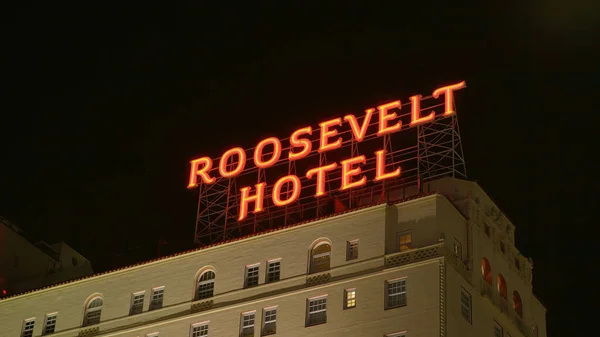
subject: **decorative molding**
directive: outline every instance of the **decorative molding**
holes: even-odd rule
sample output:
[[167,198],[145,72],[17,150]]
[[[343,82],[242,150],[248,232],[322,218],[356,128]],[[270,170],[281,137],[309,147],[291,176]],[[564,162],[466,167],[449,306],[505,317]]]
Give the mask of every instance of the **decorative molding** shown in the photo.
[[440,324],[439,328],[440,333],[440,337],[445,337],[445,327],[446,315],[445,308],[446,304],[445,297],[445,263],[444,259],[440,259],[439,264],[439,297],[440,319]]

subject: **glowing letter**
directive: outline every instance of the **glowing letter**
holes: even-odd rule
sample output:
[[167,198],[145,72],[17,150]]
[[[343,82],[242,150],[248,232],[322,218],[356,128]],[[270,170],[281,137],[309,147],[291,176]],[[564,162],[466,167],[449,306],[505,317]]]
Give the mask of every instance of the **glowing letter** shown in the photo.
[[[294,202],[299,198],[301,190],[301,184],[300,180],[297,176],[293,175],[289,175],[278,180],[275,184],[273,188],[273,192],[272,196],[273,202],[276,206],[284,206]],[[281,190],[282,186],[287,183],[292,183],[291,192],[292,190],[291,196],[288,197],[287,200],[281,200]],[[288,186],[288,192],[290,191],[289,184]]]
[[[256,167],[261,168],[267,168],[273,166],[279,159],[281,155],[282,149],[281,143],[278,138],[274,137],[270,137],[258,143],[255,149],[254,154],[254,162]],[[273,145],[274,149],[272,155],[272,156],[269,160],[265,161],[262,160],[263,150],[265,146],[270,143]]]
[[[219,172],[222,177],[227,178],[233,177],[239,174],[244,169],[246,162],[246,155],[244,150],[240,147],[236,147],[229,150],[224,153],[221,157],[219,164]],[[237,167],[229,172],[228,169],[228,160],[232,155],[237,155],[238,157]]]
[[[312,135],[312,129],[310,126],[305,128],[300,129],[293,132],[290,138],[290,144],[291,146],[289,154],[289,161],[300,159],[305,157],[309,154],[312,149],[312,144],[310,140],[305,138],[298,138],[298,136],[305,134]],[[292,147],[303,147],[303,150],[297,153],[292,153]]]
[[[193,188],[197,186],[197,176],[200,176],[205,184],[210,184],[215,181],[215,177],[210,177],[209,173],[211,169],[213,164],[212,160],[208,157],[201,157],[203,158],[196,159],[191,161],[191,169],[190,173],[189,182],[187,188]],[[204,166],[200,169],[198,168],[201,163]]]
[[357,119],[354,115],[348,115],[344,117],[344,120],[348,121],[350,124],[352,132],[356,141],[359,142],[363,141],[365,137],[367,129],[370,123],[372,115],[375,109],[367,109],[366,111],[365,118],[361,127],[360,125],[359,127]]
[[401,104],[399,100],[393,102],[382,105],[378,107],[379,113],[379,130],[377,134],[379,136],[399,131],[402,125],[401,121],[392,126],[388,126],[388,121],[395,119],[397,116],[396,112],[389,114],[386,112],[389,110],[395,108],[401,108]]
[[338,130],[334,129],[330,131],[329,128],[336,125],[341,127],[341,118],[335,118],[337,119],[330,120],[319,124],[321,129],[320,145],[319,152],[323,152],[339,148],[342,144],[342,140],[340,137],[335,141],[331,143],[328,143],[329,138],[334,136],[338,134]]
[[321,196],[325,194],[325,173],[331,171],[337,167],[337,163],[334,163],[320,167],[315,168],[307,171],[306,176],[310,180],[314,174],[317,174],[316,181],[316,192],[315,197]]
[[421,95],[416,95],[411,97],[410,96],[411,106],[411,119],[410,126],[414,126],[420,124],[431,121],[435,118],[435,114],[433,111],[428,115],[424,117],[420,117],[421,108],[420,107],[420,101],[422,97]]
[[344,190],[364,185],[366,184],[366,178],[364,175],[358,180],[354,182],[351,181],[353,176],[359,175],[362,171],[360,167],[352,168],[353,165],[362,163],[363,165],[366,160],[364,155],[359,156],[355,157],[342,161],[341,160],[342,170],[342,181],[340,190]]
[[400,175],[400,168],[398,168],[392,172],[386,173],[385,172],[385,150],[380,150],[375,152],[376,156],[376,176],[374,180],[379,181],[395,177]]
[[251,187],[245,187],[241,189],[240,211],[238,221],[244,220],[247,216],[248,210],[248,202],[254,202],[254,210],[251,212],[256,213],[263,211],[264,190],[267,183],[263,182],[255,185],[256,189],[256,194],[252,196],[249,195]]
[[445,110],[444,115],[451,115],[455,113],[453,105],[453,91],[461,89],[467,86],[464,81],[459,83],[436,89],[433,93],[433,96],[436,100],[442,92],[445,96]]

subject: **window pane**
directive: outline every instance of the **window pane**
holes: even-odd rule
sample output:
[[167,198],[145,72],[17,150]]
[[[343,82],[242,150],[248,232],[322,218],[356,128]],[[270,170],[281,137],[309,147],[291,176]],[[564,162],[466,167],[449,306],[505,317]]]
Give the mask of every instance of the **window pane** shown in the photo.
[[268,264],[267,277],[267,282],[272,282],[279,281],[280,277],[280,261],[275,261],[277,262],[269,262]]

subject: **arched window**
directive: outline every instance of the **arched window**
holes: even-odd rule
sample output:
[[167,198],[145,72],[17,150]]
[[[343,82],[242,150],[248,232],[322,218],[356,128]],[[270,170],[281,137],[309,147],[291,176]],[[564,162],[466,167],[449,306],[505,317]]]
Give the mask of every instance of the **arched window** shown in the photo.
[[506,281],[502,274],[498,274],[497,281],[497,289],[499,294],[502,298],[507,299],[507,286]]
[[204,299],[212,297],[214,292],[214,286],[215,272],[209,269],[201,273],[202,274],[198,277],[196,290],[195,299],[196,300]]
[[311,250],[310,259],[310,273],[315,273],[325,271],[330,269],[331,244],[326,241],[321,241],[316,244]]
[[490,285],[492,285],[492,273],[491,266],[488,260],[484,257],[483,259],[482,257],[481,268],[482,276],[485,281]]
[[100,323],[101,313],[102,308],[103,304],[103,299],[99,296],[94,297],[87,303],[84,317],[83,326],[88,326],[98,324]]
[[522,303],[521,298],[519,293],[515,290],[513,293],[513,307],[515,311],[518,315],[520,317],[524,316],[523,315]]

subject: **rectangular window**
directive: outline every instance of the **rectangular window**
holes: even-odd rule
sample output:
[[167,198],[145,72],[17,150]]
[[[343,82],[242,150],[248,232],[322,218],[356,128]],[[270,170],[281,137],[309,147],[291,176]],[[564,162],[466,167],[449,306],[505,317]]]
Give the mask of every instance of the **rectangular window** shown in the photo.
[[401,251],[400,252],[412,249],[412,233],[411,231],[408,231],[400,233],[397,234],[398,246],[398,251]]
[[402,279],[398,280],[386,281],[386,309],[388,309],[405,306],[407,305],[407,298],[406,279]]
[[454,255],[460,260],[462,260],[462,244],[456,239],[454,239]]
[[246,288],[253,287],[258,285],[259,281],[259,266],[257,263],[256,265],[246,266],[245,289]]
[[240,336],[243,337],[253,337],[254,335],[255,315],[255,311],[251,311],[253,312],[244,313],[242,314],[241,323],[241,327]]
[[132,294],[132,299],[130,311],[130,315],[134,315],[137,314],[142,313],[143,309],[144,299],[145,295],[145,291],[140,291],[142,292],[137,292]]
[[356,306],[356,290],[357,289],[354,288],[350,289],[346,289],[344,292],[344,309],[348,309],[355,308]]
[[310,299],[308,299],[307,308],[307,319],[306,326],[311,326],[326,323],[327,321],[327,316],[326,312],[327,304],[327,296]]
[[270,260],[272,261],[267,261],[267,276],[266,281],[267,283],[279,281],[280,279],[280,260]]
[[203,323],[198,323],[192,324],[191,328],[190,337],[201,337],[208,336],[208,322],[201,322]]
[[151,302],[149,308],[149,310],[153,310],[162,308],[163,304],[164,292],[164,286],[160,287],[154,288],[152,290],[152,297]]
[[267,308],[263,309],[263,321],[262,336],[264,336],[276,334],[276,327],[277,311],[277,307],[270,307],[272,308]]
[[353,241],[348,241],[347,244],[346,259],[347,261],[357,259],[358,257],[358,246],[359,240],[351,240]]
[[472,303],[472,299],[470,293],[465,290],[465,289],[461,287],[461,313],[464,318],[470,323],[472,323],[471,314]]
[[35,323],[35,318],[31,318],[24,321],[22,333],[22,337],[32,337]]
[[395,332],[397,333],[386,334],[385,337],[405,337],[407,336],[406,332]]
[[503,329],[498,322],[494,321],[494,337],[503,337]]
[[46,317],[43,330],[43,335],[51,334],[55,332],[56,323],[57,317],[57,313],[53,313],[51,314],[47,314]]

